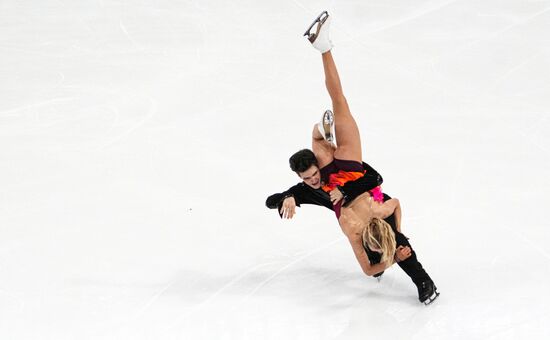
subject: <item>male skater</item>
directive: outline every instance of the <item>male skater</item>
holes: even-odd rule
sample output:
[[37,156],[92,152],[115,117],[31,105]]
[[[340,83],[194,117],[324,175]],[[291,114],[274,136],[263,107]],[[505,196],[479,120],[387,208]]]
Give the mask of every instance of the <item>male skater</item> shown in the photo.
[[[370,205],[373,217],[380,216],[390,224],[395,234],[396,249],[395,259],[403,270],[409,275],[418,288],[419,300],[426,304],[431,303],[439,294],[433,282],[416,258],[416,255],[405,236],[400,231],[400,209],[399,202],[382,193],[380,187],[383,178],[371,167],[362,161],[362,156],[359,130],[348,106],[331,52],[332,46],[329,36],[330,18],[326,10],[315,20],[306,33],[309,40],[322,54],[326,86],[332,101],[334,114],[328,109],[321,122],[314,127],[312,138],[312,150],[300,150],[290,158],[290,166],[303,181],[284,192],[272,195],[267,199],[266,204],[269,208],[278,208],[281,218],[292,218],[295,212],[295,207],[301,204],[312,204],[324,206],[334,211],[344,232],[348,238],[360,265],[367,275],[379,276],[389,265],[385,263],[380,263],[380,254],[369,249],[357,237],[357,231],[351,232],[349,219],[341,218],[342,210],[359,196],[363,197],[365,192],[369,192],[372,200],[378,202]],[[317,24],[315,33],[309,32]],[[336,138],[337,148],[333,143]]]

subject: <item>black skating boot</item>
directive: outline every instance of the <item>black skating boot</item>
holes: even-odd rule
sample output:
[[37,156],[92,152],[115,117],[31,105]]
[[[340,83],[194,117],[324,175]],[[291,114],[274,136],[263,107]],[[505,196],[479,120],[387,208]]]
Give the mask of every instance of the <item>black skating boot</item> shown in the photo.
[[437,290],[437,288],[434,283],[430,280],[426,280],[421,282],[417,285],[419,298],[419,301],[424,304],[427,305],[431,304],[440,294]]

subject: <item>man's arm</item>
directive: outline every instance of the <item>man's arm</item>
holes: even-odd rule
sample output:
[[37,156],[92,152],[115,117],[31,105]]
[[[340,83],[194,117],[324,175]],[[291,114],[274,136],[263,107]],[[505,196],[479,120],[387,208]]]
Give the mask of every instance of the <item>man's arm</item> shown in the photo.
[[[310,204],[323,206],[332,210],[332,206],[328,194],[320,190],[314,190],[303,183],[299,183],[286,191],[269,196],[266,201],[266,206],[271,209],[277,208],[281,217],[285,216],[285,217],[290,218],[292,217],[295,206],[299,206],[302,204]],[[290,215],[285,214],[290,211]]]
[[383,179],[381,175],[367,163],[363,163],[363,167],[366,171],[365,175],[354,181],[350,181],[346,183],[337,189],[342,193],[344,200],[345,198],[346,203],[350,203],[352,201],[358,196],[362,194],[375,188],[383,183]]
[[302,202],[303,192],[304,188],[302,182],[296,185],[281,193],[277,193],[272,195],[267,198],[266,202],[266,206],[271,209],[278,209],[279,214],[281,218],[292,218],[294,214],[294,210],[296,206],[300,206]]
[[[299,190],[298,186],[299,188],[300,184],[298,184],[281,193],[277,193],[270,196],[266,199],[266,206],[270,209],[280,208],[282,201],[286,198],[291,196],[296,197],[296,196],[300,197]],[[300,203],[297,199],[296,204],[298,206],[300,206]]]

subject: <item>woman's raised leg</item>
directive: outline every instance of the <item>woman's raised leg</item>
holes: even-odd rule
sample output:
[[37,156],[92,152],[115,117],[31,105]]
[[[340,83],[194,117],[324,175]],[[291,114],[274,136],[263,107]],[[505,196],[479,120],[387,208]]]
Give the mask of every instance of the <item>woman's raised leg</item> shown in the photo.
[[332,101],[334,116],[336,140],[337,147],[334,153],[334,158],[342,160],[350,160],[362,163],[362,153],[360,135],[358,127],[351,113],[346,99],[343,92],[340,80],[334,60],[331,51],[322,54],[322,58],[325,76],[325,84]]
[[330,39],[330,32],[331,18],[326,10],[318,16],[304,34],[316,49],[321,52],[324,69],[326,87],[328,91],[332,101],[337,148],[334,153],[334,158],[362,162],[362,155],[360,135],[357,125],[349,109],[348,104],[344,96],[336,66],[331,53],[333,45]]

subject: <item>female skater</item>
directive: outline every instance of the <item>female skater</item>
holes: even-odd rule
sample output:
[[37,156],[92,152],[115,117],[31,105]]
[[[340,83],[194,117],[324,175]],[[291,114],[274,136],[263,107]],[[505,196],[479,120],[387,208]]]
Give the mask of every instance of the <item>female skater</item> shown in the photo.
[[[331,98],[334,114],[330,111],[324,113],[321,123],[314,126],[312,138],[312,150],[301,150],[290,158],[291,169],[296,172],[303,182],[282,193],[273,195],[268,198],[266,205],[271,208],[279,208],[281,217],[292,218],[297,204],[315,204],[324,206],[335,211],[342,230],[347,237],[363,272],[369,276],[379,274],[397,261],[402,269],[409,275],[418,288],[420,302],[428,303],[432,302],[438,295],[434,284],[417,259],[406,238],[400,232],[401,211],[398,200],[383,194],[380,189],[382,178],[375,170],[362,161],[362,154],[359,130],[344,96],[338,73],[331,53],[332,45],[329,36],[330,16],[324,11],[314,22],[305,34],[314,47],[322,53],[326,87]],[[309,32],[316,25],[315,33]],[[334,139],[337,145],[333,145]],[[388,223],[382,220],[387,219]]]

